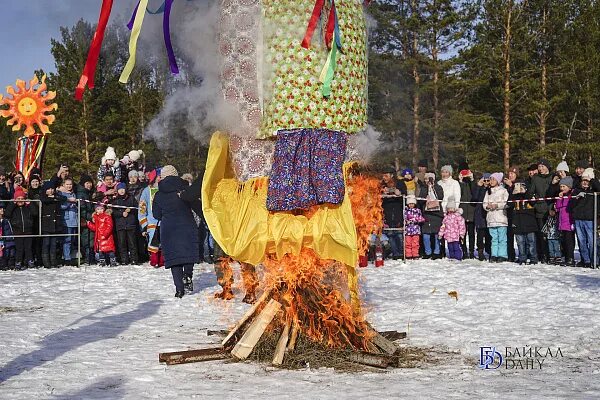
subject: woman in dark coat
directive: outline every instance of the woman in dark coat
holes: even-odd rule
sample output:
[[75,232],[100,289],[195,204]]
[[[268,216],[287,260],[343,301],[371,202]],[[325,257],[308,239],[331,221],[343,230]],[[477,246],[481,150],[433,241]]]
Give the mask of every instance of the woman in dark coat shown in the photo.
[[[41,220],[41,233],[47,235],[62,234],[64,229],[61,206],[61,200],[55,194],[55,189],[51,181],[47,181],[43,184],[40,198],[42,205],[41,209],[42,213]],[[57,236],[47,236],[42,239],[42,263],[45,268],[54,268],[58,267],[57,254],[56,255],[57,245]]]
[[165,268],[170,268],[176,289],[175,297],[182,298],[186,290],[189,292],[193,290],[192,281],[193,265],[199,262],[199,251],[198,230],[189,204],[180,198],[180,193],[189,188],[189,184],[178,176],[177,170],[172,165],[166,165],[161,171],[158,193],[154,197],[152,210],[154,218],[160,221],[160,230],[161,246],[164,257]]
[[491,237],[488,230],[486,217],[487,212],[483,207],[482,203],[489,188],[490,174],[488,173],[484,173],[481,179],[473,187],[471,201],[477,203],[474,210],[474,219],[476,232],[478,260],[483,261],[486,259],[485,253],[491,256]]

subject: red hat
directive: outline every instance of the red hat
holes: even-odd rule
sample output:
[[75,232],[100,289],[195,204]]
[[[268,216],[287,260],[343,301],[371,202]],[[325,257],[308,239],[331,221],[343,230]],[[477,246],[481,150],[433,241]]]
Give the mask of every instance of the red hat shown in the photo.
[[26,194],[24,190],[20,187],[16,189],[14,193],[13,199],[17,199],[20,197],[26,198]]
[[459,174],[462,177],[467,177],[472,175],[472,172],[468,169],[464,169],[460,171]]
[[159,174],[156,169],[155,169],[151,171],[147,174],[148,178],[148,181],[152,184],[153,184]]

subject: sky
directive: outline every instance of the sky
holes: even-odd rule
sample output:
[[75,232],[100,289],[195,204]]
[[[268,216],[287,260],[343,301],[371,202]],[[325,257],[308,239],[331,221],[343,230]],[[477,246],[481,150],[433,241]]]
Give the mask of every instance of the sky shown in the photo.
[[[30,80],[35,70],[42,68],[46,71],[54,71],[54,61],[50,52],[51,38],[60,38],[60,26],[73,26],[80,18],[97,23],[102,0],[0,0],[2,20],[0,24],[0,53],[3,57],[0,61],[0,93],[2,93],[7,85],[14,85],[16,79]],[[111,21],[120,16],[124,16],[127,10],[132,10],[135,5],[136,0],[115,0]]]

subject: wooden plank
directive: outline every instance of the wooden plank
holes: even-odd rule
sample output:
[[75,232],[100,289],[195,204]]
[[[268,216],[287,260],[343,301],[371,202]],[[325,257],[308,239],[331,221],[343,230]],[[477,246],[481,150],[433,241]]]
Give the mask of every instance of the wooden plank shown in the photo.
[[272,363],[274,365],[282,365],[284,357],[287,343],[288,343],[290,327],[289,321],[285,326],[280,337],[276,347],[274,357]]
[[251,308],[247,310],[247,311],[225,338],[222,342],[222,346],[225,347],[230,341],[236,333],[246,322],[256,311],[261,304],[267,299],[271,292],[271,289],[265,291],[261,296]]
[[398,349],[398,346],[394,343],[387,339],[377,332],[376,332],[375,336],[371,339],[371,342],[377,346],[379,348],[386,353],[391,355],[395,353]]
[[207,330],[207,336],[222,336],[224,337],[228,335],[229,333],[229,331],[225,330]]
[[237,343],[231,353],[235,357],[241,360],[246,359],[250,354],[266,329],[273,319],[275,315],[281,308],[281,304],[273,299],[271,299],[267,305],[257,317],[252,322],[242,337]]
[[395,341],[397,340],[404,339],[408,336],[406,332],[392,331],[381,331],[383,332],[379,332],[381,336],[391,341]]
[[379,348],[386,353],[391,355],[395,353],[398,349],[398,345],[387,339],[374,329],[372,327],[370,324],[367,324],[370,330],[374,333],[374,337],[370,341]]
[[355,352],[348,355],[347,359],[352,362],[379,368],[386,368],[393,365],[394,361],[394,357],[382,354],[377,354],[365,352]]
[[171,365],[214,360],[218,360],[230,358],[230,354],[221,347],[217,348],[210,348],[194,350],[181,351],[175,352],[159,353],[159,362]]
[[297,318],[294,318],[294,322],[293,320],[291,335],[287,346],[287,351],[289,352],[293,352],[295,348],[296,343],[299,332],[299,324]]

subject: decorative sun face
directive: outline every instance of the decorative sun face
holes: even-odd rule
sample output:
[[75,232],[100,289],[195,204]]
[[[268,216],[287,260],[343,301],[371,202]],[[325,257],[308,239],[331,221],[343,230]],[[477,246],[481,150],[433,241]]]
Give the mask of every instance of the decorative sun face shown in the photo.
[[49,113],[57,109],[57,104],[53,103],[47,106],[47,102],[52,100],[56,97],[56,93],[52,91],[47,91],[47,87],[45,83],[46,76],[43,75],[41,82],[35,77],[30,81],[28,89],[25,81],[19,80],[16,81],[17,91],[11,86],[7,86],[7,93],[12,96],[3,100],[0,94],[0,105],[9,105],[9,110],[0,110],[0,115],[6,118],[10,118],[7,122],[8,126],[13,126],[12,131],[19,131],[24,124],[25,130],[24,135],[28,137],[36,133],[34,126],[36,124],[42,134],[50,133],[49,126],[55,121],[55,116]]

